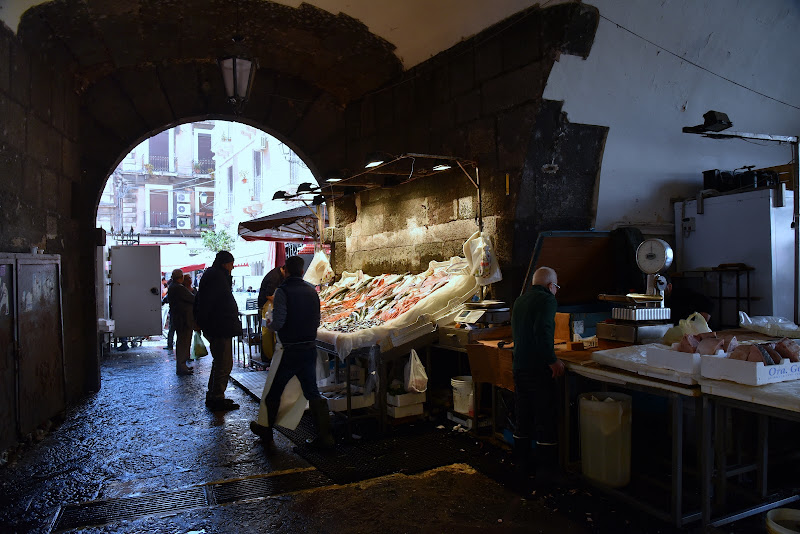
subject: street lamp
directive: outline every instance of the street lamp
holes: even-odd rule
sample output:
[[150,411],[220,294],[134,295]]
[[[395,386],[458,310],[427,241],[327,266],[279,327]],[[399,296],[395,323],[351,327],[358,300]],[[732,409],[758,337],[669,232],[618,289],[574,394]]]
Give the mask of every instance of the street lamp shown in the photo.
[[257,65],[255,60],[233,56],[224,58],[217,60],[222,74],[227,100],[234,108],[235,113],[239,114],[245,103],[248,101]]

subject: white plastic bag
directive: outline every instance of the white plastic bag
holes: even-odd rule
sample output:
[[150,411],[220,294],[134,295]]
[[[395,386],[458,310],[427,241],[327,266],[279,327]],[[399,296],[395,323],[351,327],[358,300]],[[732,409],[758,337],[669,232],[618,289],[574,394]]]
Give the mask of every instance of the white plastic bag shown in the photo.
[[471,274],[475,276],[480,285],[488,285],[502,280],[502,274],[500,270],[496,255],[494,252],[490,236],[485,233],[476,232],[469,238],[465,244],[465,252],[468,256],[471,269]]
[[303,278],[305,281],[313,285],[327,284],[333,280],[334,276],[334,272],[330,265],[329,260],[325,252],[320,250],[316,252],[312,260],[309,265]]
[[693,335],[701,333],[712,332],[704,318],[699,312],[695,312],[687,318],[680,320],[678,325],[669,329],[665,334],[663,339],[663,343],[669,345],[678,342],[687,334]]
[[407,392],[414,392],[421,393],[427,391],[427,386],[428,378],[424,368],[415,350],[412,349],[407,363],[404,370],[405,380],[405,388]]

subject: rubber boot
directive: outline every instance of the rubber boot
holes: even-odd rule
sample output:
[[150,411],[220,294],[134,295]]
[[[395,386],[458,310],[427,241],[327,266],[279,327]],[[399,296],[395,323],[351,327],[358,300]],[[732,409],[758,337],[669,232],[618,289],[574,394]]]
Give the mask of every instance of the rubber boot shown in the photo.
[[268,421],[270,422],[270,426],[264,426],[259,424],[255,421],[251,421],[250,426],[250,430],[262,440],[264,445],[270,450],[274,447],[274,436],[273,432],[274,426],[274,422],[276,418],[279,407],[279,403],[270,402],[266,402]]
[[558,444],[545,444],[537,443],[536,448],[535,485],[536,489],[545,491],[550,490],[562,482],[561,472],[558,455]]
[[513,462],[515,466],[512,483],[513,487],[518,491],[524,494],[529,494],[532,490],[532,477],[534,464],[531,451],[532,439],[523,437],[514,436],[513,451]]
[[318,434],[316,438],[312,440],[307,440],[307,444],[314,448],[323,449],[332,449],[336,444],[330,429],[330,416],[327,401],[322,397],[309,401],[310,410],[317,424]]

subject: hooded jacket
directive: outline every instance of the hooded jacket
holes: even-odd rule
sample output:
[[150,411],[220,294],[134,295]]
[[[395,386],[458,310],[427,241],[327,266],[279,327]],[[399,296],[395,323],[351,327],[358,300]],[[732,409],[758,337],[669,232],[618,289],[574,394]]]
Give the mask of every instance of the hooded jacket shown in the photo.
[[216,260],[213,265],[207,269],[201,278],[194,304],[194,311],[195,321],[202,330],[204,335],[209,338],[220,337],[232,338],[241,335],[242,331],[241,323],[238,313],[238,306],[232,292],[232,278],[229,272]]

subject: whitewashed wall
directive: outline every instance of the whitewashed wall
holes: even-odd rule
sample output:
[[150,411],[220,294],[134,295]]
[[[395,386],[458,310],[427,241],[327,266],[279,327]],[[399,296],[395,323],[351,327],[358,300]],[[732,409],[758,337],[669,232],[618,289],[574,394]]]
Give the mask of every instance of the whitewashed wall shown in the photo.
[[[691,196],[702,188],[702,170],[719,168],[727,171],[745,165],[771,166],[790,162],[789,146],[760,146],[740,140],[712,140],[680,132],[682,127],[703,123],[702,114],[711,109],[727,113],[734,125],[730,130],[787,135],[800,135],[800,111],[748,91],[676,58],[602,18],[588,60],[565,55],[554,66],[543,97],[563,101],[569,121],[610,126],[602,167],[595,226],[599,231],[633,223],[652,233],[671,233],[673,218],[669,198]],[[681,56],[736,82],[800,107],[800,4],[795,0],[744,1],[722,0],[592,0],[602,15]]]

